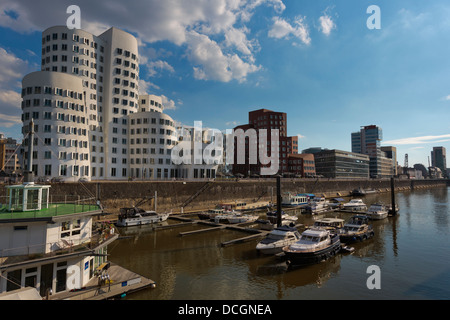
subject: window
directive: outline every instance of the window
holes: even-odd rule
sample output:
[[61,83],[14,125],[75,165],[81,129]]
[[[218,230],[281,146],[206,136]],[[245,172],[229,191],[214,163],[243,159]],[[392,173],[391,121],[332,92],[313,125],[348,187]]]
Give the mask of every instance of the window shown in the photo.
[[81,231],[81,221],[79,218],[78,220],[66,221],[61,223],[61,232],[60,237],[63,238],[78,235],[80,235]]

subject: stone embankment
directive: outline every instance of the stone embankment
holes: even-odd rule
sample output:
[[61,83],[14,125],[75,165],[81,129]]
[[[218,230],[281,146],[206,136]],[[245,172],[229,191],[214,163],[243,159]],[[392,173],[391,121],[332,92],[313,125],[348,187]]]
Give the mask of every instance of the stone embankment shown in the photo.
[[[276,202],[276,179],[256,179],[250,180],[242,179],[240,180],[189,181],[112,181],[81,183],[67,183],[53,184],[51,190],[52,199],[67,200],[90,198],[95,199],[100,199],[105,211],[112,214],[117,214],[120,208],[132,206],[147,197],[153,197],[157,191],[157,211],[172,211],[176,213],[180,213],[183,206],[183,213],[215,207],[218,203],[240,200],[248,202],[265,201]],[[282,193],[311,193],[329,198],[349,196],[353,190],[359,188],[381,192],[390,192],[390,179],[350,180],[322,179],[293,179],[283,178],[281,183]],[[400,180],[396,179],[395,186],[397,191],[413,190],[417,189],[450,186],[450,180]],[[145,209],[151,209],[154,205],[153,200],[149,200],[141,206]],[[0,197],[5,200],[6,192],[4,186],[0,184]]]

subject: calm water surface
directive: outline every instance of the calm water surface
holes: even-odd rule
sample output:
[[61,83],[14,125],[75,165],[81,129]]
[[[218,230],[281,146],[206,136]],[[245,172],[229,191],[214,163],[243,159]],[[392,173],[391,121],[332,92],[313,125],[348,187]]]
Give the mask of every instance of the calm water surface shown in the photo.
[[[126,299],[143,300],[264,300],[331,299],[450,299],[450,219],[449,188],[397,192],[396,199],[400,209],[400,216],[372,222],[376,234],[373,239],[352,245],[356,250],[350,254],[339,254],[334,258],[316,265],[294,270],[286,270],[285,264],[270,256],[258,255],[255,249],[258,240],[221,248],[221,242],[246,236],[243,232],[223,230],[181,237],[178,233],[205,227],[199,226],[190,226],[154,231],[149,226],[121,229],[121,234],[132,237],[116,241],[109,249],[111,261],[157,282],[157,287],[132,294]],[[367,267],[377,265],[381,271],[381,290],[368,290],[366,283],[368,278]],[[364,197],[366,205],[381,201],[390,204],[390,194],[377,194]],[[300,224],[311,225],[317,216],[298,214]],[[318,217],[338,217],[347,220],[353,215],[348,213],[329,213]],[[169,220],[170,224],[179,222]]]

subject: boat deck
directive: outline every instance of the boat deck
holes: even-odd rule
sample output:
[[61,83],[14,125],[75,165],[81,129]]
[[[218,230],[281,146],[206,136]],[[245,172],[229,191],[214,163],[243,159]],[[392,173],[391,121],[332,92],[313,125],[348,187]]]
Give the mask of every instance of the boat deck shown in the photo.
[[68,292],[58,293],[50,296],[50,300],[104,300],[116,298],[142,289],[155,287],[156,282],[124,268],[118,265],[111,263],[108,273],[111,279],[111,285],[105,284],[99,287],[97,277],[95,277],[89,281],[85,289],[74,292]]

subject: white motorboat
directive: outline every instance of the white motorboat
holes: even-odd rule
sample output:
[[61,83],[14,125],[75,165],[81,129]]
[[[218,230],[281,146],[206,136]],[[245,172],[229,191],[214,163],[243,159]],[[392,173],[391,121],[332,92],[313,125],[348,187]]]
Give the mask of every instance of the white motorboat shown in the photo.
[[256,221],[259,217],[258,215],[242,214],[238,212],[227,215],[229,216],[227,218],[227,219],[230,224],[236,224],[243,223],[252,222]]
[[283,248],[286,258],[288,266],[300,266],[318,263],[336,255],[340,251],[341,247],[340,239],[338,234],[334,234],[327,230],[319,228],[311,228],[313,229],[308,229],[303,232],[300,240],[290,245]]
[[317,197],[317,198],[312,199],[306,207],[306,212],[311,214],[315,214],[320,213],[326,211],[330,210],[329,209],[328,203],[326,199],[321,197]]
[[[286,214],[283,210],[281,216],[282,221],[282,225],[286,224],[295,223],[298,219],[298,217],[292,215]],[[266,215],[269,221],[274,224],[277,223],[278,215],[277,217],[277,212],[276,210],[274,211],[270,211],[266,213]]]
[[340,240],[344,243],[349,243],[359,241],[364,241],[374,236],[374,232],[372,226],[368,224],[368,217],[365,215],[355,215],[349,220],[339,232]]
[[372,220],[381,220],[387,218],[390,209],[391,208],[383,204],[378,203],[376,204],[372,204],[369,208],[367,213],[365,214]]
[[120,227],[125,227],[142,225],[151,224],[162,222],[167,220],[170,214],[170,213],[159,214],[154,211],[148,211],[135,207],[131,208],[121,208],[116,225]]
[[260,252],[264,254],[269,254],[267,255],[276,254],[282,252],[282,248],[291,244],[299,240],[300,240],[300,234],[296,228],[285,226],[281,226],[273,230],[263,239],[257,244],[256,249]]
[[343,207],[344,210],[353,211],[358,211],[358,212],[367,210],[367,207],[365,203],[360,199],[353,199],[349,202],[344,204]]

